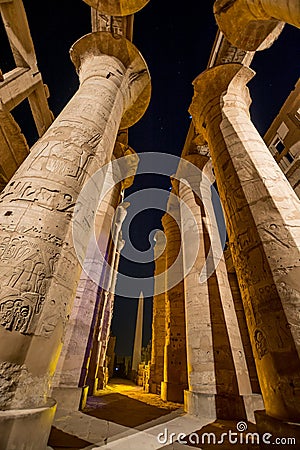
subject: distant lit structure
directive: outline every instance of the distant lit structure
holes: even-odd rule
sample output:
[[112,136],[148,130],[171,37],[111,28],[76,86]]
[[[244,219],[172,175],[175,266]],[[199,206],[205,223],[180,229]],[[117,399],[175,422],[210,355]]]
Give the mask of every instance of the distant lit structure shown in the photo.
[[298,79],[294,89],[285,101],[278,114],[265,134],[264,139],[272,154],[287,177],[298,196],[300,196],[300,79]]

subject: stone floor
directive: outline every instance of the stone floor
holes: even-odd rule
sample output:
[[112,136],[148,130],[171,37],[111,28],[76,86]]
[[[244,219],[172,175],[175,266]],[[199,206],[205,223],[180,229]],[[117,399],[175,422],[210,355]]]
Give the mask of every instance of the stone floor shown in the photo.
[[[238,432],[239,443],[229,443],[229,432],[237,432],[237,423],[230,421],[216,421],[212,423],[208,418],[196,418],[187,414],[183,410],[183,405],[169,402],[163,402],[158,395],[145,393],[142,388],[137,386],[128,380],[118,379],[112,379],[107,388],[100,392],[98,396],[89,397],[86,408],[82,411],[76,411],[71,413],[63,412],[56,417],[53,425],[48,444],[53,450],[99,450],[150,450],[155,449],[174,450],[186,448],[199,448],[206,449],[219,448],[223,450],[231,449],[252,450],[258,450],[257,444],[247,444]],[[255,432],[255,426],[249,421],[246,425],[248,432]]]

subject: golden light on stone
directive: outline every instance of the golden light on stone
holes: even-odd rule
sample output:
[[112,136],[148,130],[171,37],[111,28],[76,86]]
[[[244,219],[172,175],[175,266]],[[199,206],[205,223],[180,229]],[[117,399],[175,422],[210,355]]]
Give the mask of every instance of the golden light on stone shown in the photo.
[[268,14],[253,1],[250,6],[247,1],[243,0],[232,1],[224,0],[216,0],[214,4],[214,13],[216,21],[220,29],[231,44],[243,50],[250,51],[262,50],[270,47],[280,34],[284,26],[284,22]]
[[124,16],[131,15],[137,12],[143,8],[150,0],[84,0],[87,4],[94,8],[103,14],[113,16]]
[[[300,28],[300,0],[215,0],[211,13],[217,21],[217,33],[206,69],[193,80],[194,94],[189,108],[191,123],[177,168],[167,173],[155,172],[168,177],[168,198],[161,221],[162,229],[156,230],[154,249],[152,335],[146,351],[149,363],[141,369],[142,313],[138,320],[134,369],[138,375],[135,381],[143,390],[160,396],[159,402],[179,402],[189,416],[181,418],[194,428],[193,416],[213,422],[217,419],[251,421],[258,433],[295,437],[300,443],[300,338],[299,331],[300,153],[299,106],[300,78],[263,138],[250,118],[251,88],[248,84],[255,74],[251,64],[256,52],[270,47],[287,24]],[[98,397],[114,375],[115,336],[111,336],[115,297],[120,292],[117,283],[123,275],[119,264],[123,247],[130,242],[122,226],[131,215],[126,189],[131,187],[143,164],[143,148],[137,153],[130,147],[129,130],[146,112],[151,98],[151,77],[145,60],[133,42],[133,15],[147,5],[150,0],[83,0],[82,9],[91,10],[91,32],[78,39],[69,51],[79,78],[78,89],[55,119],[47,102],[49,92],[40,74],[22,0],[0,0],[0,12],[16,64],[11,73],[0,73],[0,210],[1,224],[0,247],[0,447],[8,449],[44,450],[54,444],[48,441],[51,426],[59,423],[59,429],[92,443],[103,442],[107,432],[107,421],[95,429],[85,410],[87,396]],[[28,99],[39,138],[31,149],[11,110]],[[158,151],[150,165],[157,160],[161,171],[166,165]],[[112,390],[123,392],[129,389],[116,381]],[[105,255],[103,266],[97,263],[97,255]],[[214,193],[222,211],[217,211]],[[139,434],[124,437],[138,439]],[[101,203],[94,204],[101,193]]]
[[200,74],[193,82],[194,90],[194,95],[189,110],[190,113],[193,117],[193,122],[197,133],[202,137],[207,137],[207,131],[205,119],[206,110],[208,106],[207,98],[208,88],[209,90],[209,97],[213,100],[220,98],[220,93],[226,90],[229,84],[236,83],[236,89],[248,89],[240,83],[243,79],[246,84],[256,73],[248,67],[238,64],[233,64],[219,65],[211,68]]
[[129,91],[135,83],[135,91],[137,88],[137,73],[140,80],[139,82],[140,90],[136,95],[137,99],[125,112],[121,120],[120,129],[127,129],[133,125],[143,116],[149,105],[151,94],[151,80],[149,71],[146,62],[134,44],[125,38],[106,32],[95,32],[86,35],[74,43],[70,50],[70,56],[75,66],[78,73],[83,62],[92,52],[94,56],[105,54],[117,58],[125,67],[128,71],[128,75]]

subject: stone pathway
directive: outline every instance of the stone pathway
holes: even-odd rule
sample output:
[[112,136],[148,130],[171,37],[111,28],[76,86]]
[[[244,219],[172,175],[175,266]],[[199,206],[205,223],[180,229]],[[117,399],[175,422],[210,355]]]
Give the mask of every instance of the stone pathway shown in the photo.
[[[242,445],[228,443],[228,434],[221,445],[221,435],[229,431],[236,432],[236,422],[230,421],[217,421],[213,423],[207,418],[196,418],[185,413],[181,404],[162,401],[158,395],[145,393],[142,388],[137,386],[128,380],[112,379],[107,388],[100,392],[98,396],[88,397],[86,408],[82,411],[68,412],[62,413],[55,419],[49,441],[49,446],[55,450],[154,450],[158,449],[171,450],[184,450],[184,448],[197,448],[208,449],[219,448],[223,450],[232,449],[255,450],[259,448],[255,445],[247,445],[244,441]],[[255,425],[248,423],[248,431],[255,432]]]

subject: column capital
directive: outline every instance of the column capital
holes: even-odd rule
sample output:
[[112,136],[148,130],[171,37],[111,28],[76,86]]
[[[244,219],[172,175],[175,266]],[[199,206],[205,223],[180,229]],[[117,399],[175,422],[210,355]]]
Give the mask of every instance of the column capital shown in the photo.
[[176,174],[177,186],[177,194],[180,199],[182,199],[182,184],[188,185],[192,192],[194,196],[196,202],[199,206],[201,203],[199,199],[200,197],[200,185],[203,178],[203,170],[210,159],[208,155],[203,155],[194,153],[192,154],[188,154],[181,158]]
[[244,100],[245,106],[248,110],[251,100],[246,85],[255,74],[253,70],[248,67],[241,64],[230,63],[216,66],[203,72],[193,81],[194,91],[192,102],[189,108],[189,111],[193,118],[193,122],[197,132],[207,137],[206,126],[206,114],[211,107],[212,103],[221,104],[221,95],[230,91],[242,98]]
[[138,166],[139,162],[139,158],[137,154],[128,144],[124,144],[118,141],[115,143],[114,154],[118,160],[120,158],[126,158],[121,160],[122,162],[120,166],[120,169],[122,173],[122,180],[121,182],[122,186],[122,190],[129,188],[133,183],[134,179]]
[[[151,98],[151,81],[149,71],[145,61],[139,51],[130,41],[123,37],[106,32],[92,32],[82,37],[73,44],[70,50],[70,56],[73,63],[80,78],[81,83],[88,78],[92,76],[97,76],[114,79],[127,73],[127,84],[123,86],[125,105],[125,110],[120,125],[120,129],[125,129],[135,124],[143,115],[147,109]],[[113,67],[108,66],[105,71],[100,66],[96,74],[95,58],[96,56],[104,58],[110,56],[110,62]],[[85,71],[88,73],[83,73],[83,69],[87,67],[87,63],[94,63]],[[114,69],[113,73],[109,71],[110,68]],[[126,109],[126,102],[128,105]]]
[[239,48],[249,51],[263,50],[271,46],[278,37],[286,23],[300,28],[300,5],[299,0],[216,0],[214,4],[214,12],[215,18],[220,29],[231,44]]
[[102,14],[112,16],[124,16],[131,15],[142,9],[150,0],[100,0],[102,1],[96,0],[84,0],[85,3],[99,11]]
[[[196,154],[197,153],[185,155],[182,159],[186,160],[194,165],[199,169],[202,170],[205,165],[210,158],[209,157],[208,150],[206,155],[200,153]],[[206,146],[207,150],[209,148]]]

